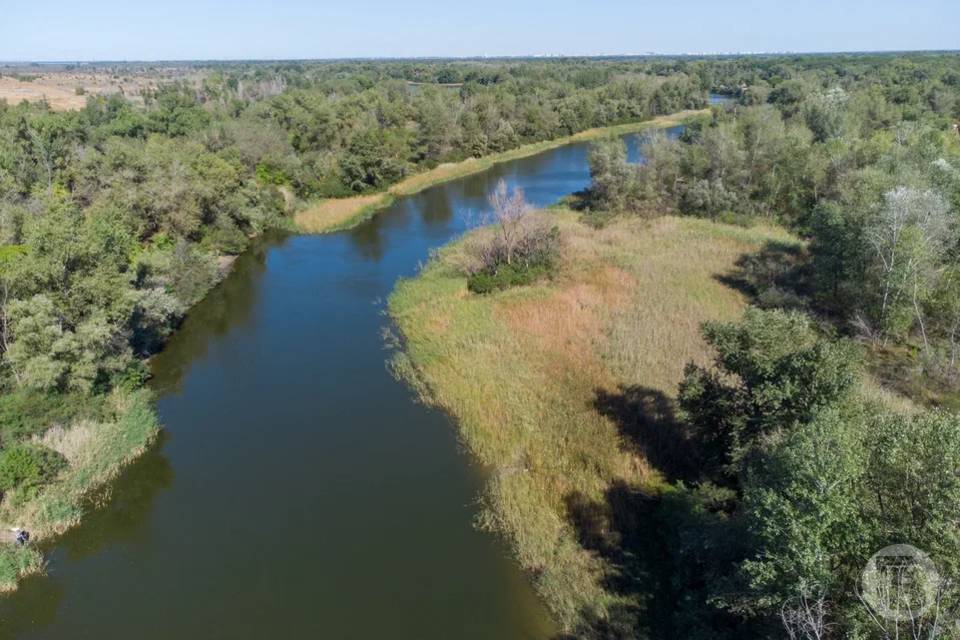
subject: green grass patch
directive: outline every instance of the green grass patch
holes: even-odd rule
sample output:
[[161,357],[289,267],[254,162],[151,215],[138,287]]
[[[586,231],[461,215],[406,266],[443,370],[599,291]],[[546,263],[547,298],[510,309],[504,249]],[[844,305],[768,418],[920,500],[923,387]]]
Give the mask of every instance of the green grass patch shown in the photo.
[[18,581],[24,577],[42,572],[44,567],[42,555],[34,548],[30,546],[19,546],[11,544],[0,544],[0,593],[9,592],[16,589]]

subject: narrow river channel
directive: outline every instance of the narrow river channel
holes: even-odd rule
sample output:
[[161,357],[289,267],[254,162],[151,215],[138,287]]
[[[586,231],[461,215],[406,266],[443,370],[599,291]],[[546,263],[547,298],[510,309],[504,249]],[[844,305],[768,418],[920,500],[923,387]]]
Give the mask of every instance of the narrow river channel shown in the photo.
[[[398,278],[414,275],[431,251],[464,232],[486,207],[486,197],[501,178],[524,189],[529,202],[544,206],[588,185],[587,145],[576,143],[405,197],[358,228],[337,234],[266,239],[238,260],[230,277],[197,307],[152,367],[164,432],[158,445],[116,480],[112,500],[48,550],[49,575],[28,579],[15,595],[0,600],[0,638],[189,640],[285,638],[378,639],[544,639],[555,633],[549,617],[501,541],[472,527],[483,474],[457,444],[455,427],[444,414],[416,403],[410,391],[386,371],[384,302]],[[627,139],[633,161],[639,156],[635,136]]]

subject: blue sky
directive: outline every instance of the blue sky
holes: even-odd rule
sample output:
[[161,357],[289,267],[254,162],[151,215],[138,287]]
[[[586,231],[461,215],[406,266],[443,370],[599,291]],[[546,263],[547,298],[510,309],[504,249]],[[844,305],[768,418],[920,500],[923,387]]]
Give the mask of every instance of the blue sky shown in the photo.
[[199,0],[0,0],[0,60],[112,60],[457,56],[488,55],[644,53],[936,49],[960,49],[960,0],[799,0],[788,2],[737,0],[578,0],[531,1],[525,0],[350,0],[341,2],[298,0],[249,1]]

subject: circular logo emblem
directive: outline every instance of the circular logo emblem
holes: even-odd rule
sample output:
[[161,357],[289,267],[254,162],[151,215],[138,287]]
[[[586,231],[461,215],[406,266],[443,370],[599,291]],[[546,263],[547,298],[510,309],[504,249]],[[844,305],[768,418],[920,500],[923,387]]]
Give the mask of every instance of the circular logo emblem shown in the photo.
[[941,582],[936,566],[926,553],[908,544],[896,544],[881,549],[870,558],[861,576],[861,583],[864,600],[880,616],[889,621],[900,622],[922,618],[936,602]]

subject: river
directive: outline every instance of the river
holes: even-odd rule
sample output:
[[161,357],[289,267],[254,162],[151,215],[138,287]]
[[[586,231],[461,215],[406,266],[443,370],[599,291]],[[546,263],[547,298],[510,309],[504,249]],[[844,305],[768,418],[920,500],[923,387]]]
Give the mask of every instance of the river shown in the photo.
[[[13,596],[0,600],[0,637],[116,640],[297,638],[539,640],[555,633],[548,615],[501,541],[472,527],[483,474],[457,444],[455,427],[443,413],[423,406],[387,370],[385,301],[398,278],[413,276],[432,250],[459,235],[477,221],[498,179],[523,188],[530,203],[544,206],[588,185],[587,144],[572,144],[516,161],[403,198],[361,226],[338,234],[265,238],[237,261],[231,275],[192,311],[182,327],[152,365],[164,431],[158,444],[115,481],[111,501],[48,549],[49,575],[27,579]],[[636,136],[629,136],[629,157],[638,160]]]

